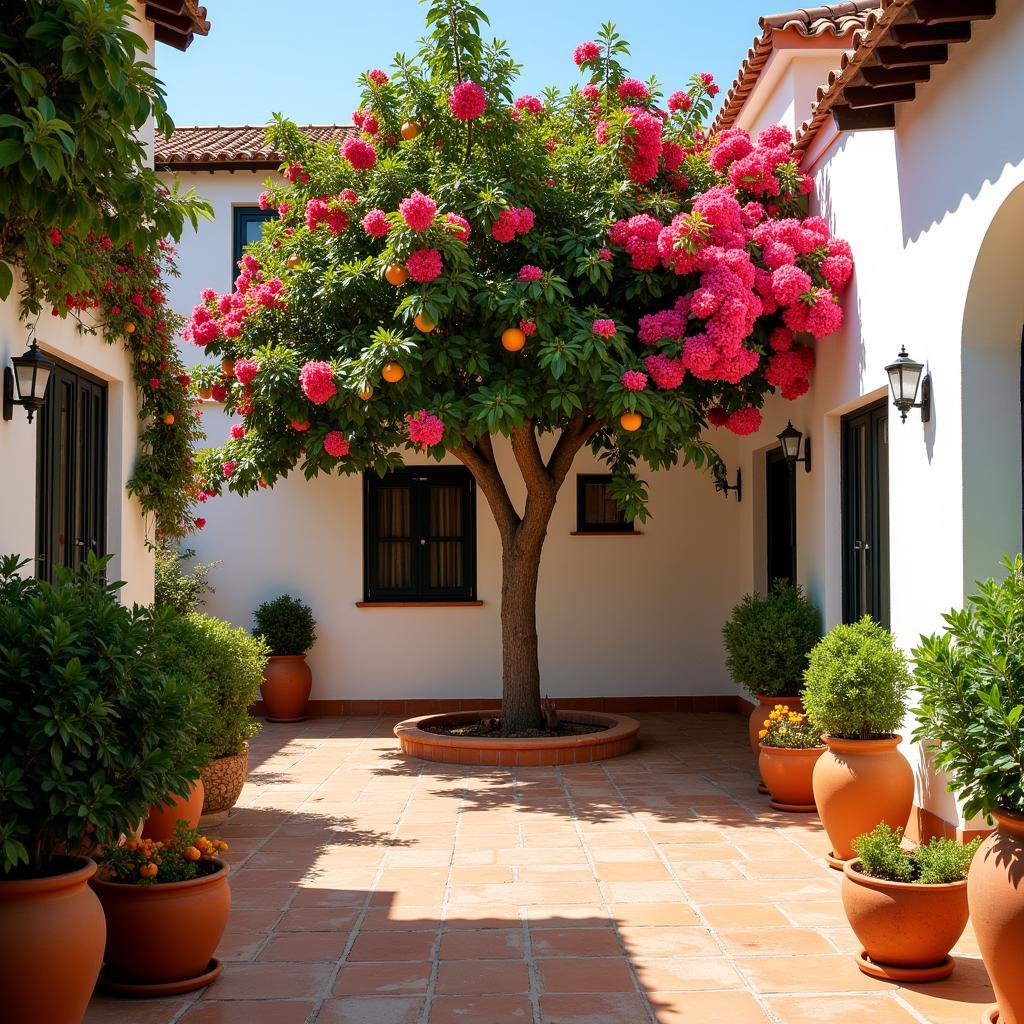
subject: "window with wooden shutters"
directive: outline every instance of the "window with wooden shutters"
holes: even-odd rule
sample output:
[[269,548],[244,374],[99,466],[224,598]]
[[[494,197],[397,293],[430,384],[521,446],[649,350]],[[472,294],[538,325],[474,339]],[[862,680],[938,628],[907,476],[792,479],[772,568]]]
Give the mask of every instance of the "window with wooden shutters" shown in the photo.
[[475,558],[476,554],[474,480],[464,467],[406,467],[381,478],[371,472],[364,476],[365,601],[370,602],[476,600]]
[[612,478],[610,474],[577,474],[577,533],[634,533],[634,521],[625,518],[613,495],[611,487]]
[[262,233],[265,222],[278,216],[277,212],[273,210],[262,210],[258,207],[240,207],[233,207],[233,232],[231,281],[234,281],[239,272],[238,264],[242,257],[246,246],[262,237]]

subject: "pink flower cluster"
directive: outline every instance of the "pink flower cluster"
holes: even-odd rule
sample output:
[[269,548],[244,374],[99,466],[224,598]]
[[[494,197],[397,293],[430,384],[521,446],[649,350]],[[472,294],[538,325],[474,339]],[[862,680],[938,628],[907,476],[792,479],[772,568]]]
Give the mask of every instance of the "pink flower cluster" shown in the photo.
[[815,356],[812,348],[805,346],[798,346],[785,350],[776,351],[769,359],[768,366],[765,372],[765,378],[768,383],[779,390],[783,398],[791,400],[802,396],[809,389],[809,376],[815,365]]
[[376,165],[377,157],[374,146],[366,140],[354,137],[350,137],[343,142],[341,149],[341,156],[349,162],[355,170],[370,170]]
[[479,118],[484,112],[487,105],[486,94],[480,85],[472,81],[464,81],[457,84],[453,89],[448,98],[449,107],[452,113],[457,119],[465,121]]
[[600,48],[596,42],[592,41],[586,41],[576,46],[573,53],[573,58],[574,62],[577,66],[596,61],[600,55]]
[[429,229],[433,223],[437,208],[436,203],[426,195],[417,190],[399,203],[399,212],[409,228],[417,232],[423,232]]
[[374,86],[379,87],[386,85],[388,83],[389,79],[388,75],[381,69],[373,69],[369,71],[367,76],[369,80]]
[[300,162],[296,162],[289,165],[282,173],[283,177],[288,181],[293,184],[297,182],[301,184],[307,184],[309,181],[309,174],[303,170],[303,166]]
[[255,360],[245,357],[235,360],[234,367],[234,374],[237,380],[245,387],[254,381],[260,370],[260,364]]
[[640,80],[633,78],[626,78],[619,84],[617,92],[620,99],[624,101],[634,100],[638,100],[646,102],[650,97],[650,92],[647,86]]
[[306,204],[304,218],[306,227],[314,232],[321,223],[326,223],[331,233],[336,235],[346,230],[349,222],[348,212],[339,204],[344,201],[340,196],[336,201],[324,196],[309,200]]
[[445,427],[443,421],[437,416],[421,409],[417,413],[406,416],[409,441],[424,450],[442,442]]
[[518,276],[521,282],[531,282],[540,281],[543,276],[543,271],[538,267],[527,264],[520,268]]
[[445,222],[451,226],[451,231],[455,237],[464,242],[468,242],[471,232],[471,227],[469,221],[461,215],[449,212],[445,214]]
[[204,290],[201,303],[194,307],[189,321],[182,333],[184,338],[200,346],[205,346],[221,338],[232,339],[240,336],[247,318],[261,309],[275,309],[283,306],[283,284],[280,278],[263,279],[258,260],[253,255],[246,253],[240,262],[241,267],[233,292],[219,295],[211,289]]
[[609,231],[608,239],[611,244],[622,247],[631,255],[633,268],[639,270],[652,270],[658,265],[660,258],[658,240],[663,228],[662,222],[650,214],[638,214],[626,220],[620,220],[614,223]]
[[614,320],[610,319],[597,319],[593,322],[592,331],[594,335],[602,337],[613,337],[616,333],[616,326]]
[[627,107],[628,121],[627,140],[624,153],[630,178],[637,184],[644,184],[656,176],[659,169],[659,157],[662,151],[662,119],[646,109],[635,107]]
[[[734,189],[758,195],[779,196],[783,190],[777,171],[792,160],[792,139],[789,130],[781,125],[772,125],[760,132],[755,145],[746,130],[738,128],[727,129],[720,133],[716,144],[709,152],[709,162],[714,170],[726,173],[729,182]],[[804,177],[801,191],[809,191],[810,180]]]
[[384,211],[378,208],[369,211],[363,218],[361,224],[368,235],[379,238],[387,235],[390,229],[390,224]]
[[350,444],[341,431],[335,430],[327,433],[323,442],[323,447],[326,453],[331,456],[336,458],[340,458],[348,455],[350,451]]
[[306,396],[313,404],[320,405],[325,403],[337,394],[337,389],[332,368],[329,363],[322,361],[306,361],[300,372],[300,383],[302,390]]
[[429,283],[436,279],[441,273],[443,269],[443,264],[440,252],[433,248],[422,248],[410,254],[406,261],[406,267],[412,280],[422,283]]
[[540,99],[530,94],[523,94],[514,101],[513,108],[519,111],[524,111],[531,114],[540,114],[543,110],[543,105]]
[[505,243],[511,242],[518,235],[528,233],[533,227],[535,220],[535,215],[531,209],[524,207],[503,210],[492,226],[492,235],[498,242]]
[[645,390],[648,382],[648,375],[640,371],[634,370],[627,370],[622,375],[620,379],[622,384],[627,390],[636,391],[640,391]]
[[245,429],[243,425],[235,423],[230,427],[230,435],[233,440],[241,440],[245,435]]
[[677,90],[668,97],[667,104],[668,108],[671,113],[675,113],[680,111],[685,112],[689,110],[692,106],[692,98],[689,94],[682,90]]
[[669,390],[679,387],[682,382],[686,372],[682,359],[677,358],[673,359],[663,354],[648,355],[644,360],[644,364],[650,376],[660,389]]

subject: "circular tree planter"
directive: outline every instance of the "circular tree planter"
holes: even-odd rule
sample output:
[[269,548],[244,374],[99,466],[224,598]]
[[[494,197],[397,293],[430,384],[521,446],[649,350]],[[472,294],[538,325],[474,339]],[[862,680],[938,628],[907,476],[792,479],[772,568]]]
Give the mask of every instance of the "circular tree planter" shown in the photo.
[[245,784],[248,766],[249,746],[247,742],[242,753],[215,759],[200,770],[205,790],[205,795],[200,822],[202,827],[222,824],[227,818],[230,811],[235,805]]
[[394,733],[399,740],[404,753],[426,760],[454,764],[517,767],[580,764],[621,756],[636,748],[639,722],[627,716],[606,713],[566,710],[557,712],[560,720],[605,727],[601,731],[574,736],[527,738],[497,738],[452,736],[425,731],[424,726],[455,726],[492,716],[492,711],[473,711],[423,716],[406,720],[395,726]]

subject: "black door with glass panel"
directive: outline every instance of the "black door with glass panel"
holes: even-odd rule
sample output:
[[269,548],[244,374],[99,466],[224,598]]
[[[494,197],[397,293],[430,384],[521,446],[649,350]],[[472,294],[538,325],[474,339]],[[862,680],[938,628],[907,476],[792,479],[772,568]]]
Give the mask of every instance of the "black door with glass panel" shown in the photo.
[[866,614],[887,628],[890,622],[889,579],[888,460],[888,407],[886,399],[873,405],[843,418],[841,423],[843,516],[843,612],[845,621],[854,622]]
[[105,383],[72,367],[57,363],[48,382],[45,403],[40,413],[37,437],[37,575],[52,580],[58,567],[74,568],[84,560],[88,551],[102,556],[106,551],[107,387]]
[[258,207],[240,207],[233,207],[233,234],[231,278],[233,282],[239,271],[238,264],[241,259],[246,245],[259,240],[262,236],[263,227],[265,222],[277,216],[276,212],[272,210],[262,210]]
[[796,583],[796,474],[787,462],[781,448],[774,448],[765,454],[766,543],[767,583],[769,589],[776,579],[783,579],[792,584]]
[[365,550],[364,565],[365,601],[423,602],[476,599],[475,486],[470,473],[463,467],[407,467],[380,477],[372,473],[365,474],[364,511]]

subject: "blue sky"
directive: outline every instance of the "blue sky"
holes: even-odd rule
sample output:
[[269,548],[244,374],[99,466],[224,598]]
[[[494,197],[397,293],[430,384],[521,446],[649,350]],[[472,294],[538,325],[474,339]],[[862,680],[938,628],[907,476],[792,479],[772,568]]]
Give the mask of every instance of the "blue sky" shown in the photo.
[[[170,112],[177,124],[264,124],[275,110],[301,123],[347,123],[359,97],[354,82],[359,72],[376,66],[387,70],[395,52],[413,52],[423,28],[423,7],[415,0],[239,0],[206,0],[212,25],[209,37],[196,39],[186,54],[161,45],[157,49],[158,74],[168,88]],[[602,22],[612,20],[631,44],[631,70],[643,79],[653,73],[670,90],[682,85],[693,71],[712,71],[725,93],[750,45],[760,14],[793,7],[790,0],[645,0],[479,0],[491,20],[491,35],[507,40],[514,56],[523,66],[521,91],[539,93],[545,85],[567,86],[580,80],[570,55],[576,43],[593,37]]]

